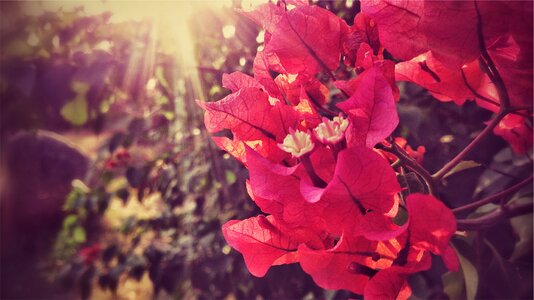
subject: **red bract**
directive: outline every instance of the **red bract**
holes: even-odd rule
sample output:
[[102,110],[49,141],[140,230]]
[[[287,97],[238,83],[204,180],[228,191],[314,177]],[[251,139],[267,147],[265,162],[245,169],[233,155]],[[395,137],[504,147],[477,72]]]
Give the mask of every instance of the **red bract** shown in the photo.
[[387,214],[392,211],[396,211],[398,203],[394,200],[394,195],[401,190],[393,170],[385,160],[373,151],[364,147],[355,147],[342,151],[339,155],[333,179],[326,188],[320,200],[328,203],[324,213],[330,231],[337,234],[358,231],[359,216],[365,215],[369,210],[382,214]]
[[240,221],[234,220],[230,221],[223,225],[223,233],[225,238],[229,245],[242,253],[248,268],[251,273],[256,276],[261,277],[265,275],[270,266],[279,264],[290,263],[298,261],[298,257],[296,252],[300,244],[308,244],[312,247],[321,249],[323,246],[322,241],[316,234],[305,229],[290,229],[285,227],[277,221],[271,216],[259,216]]
[[[532,38],[528,42],[524,40],[524,37],[510,34],[501,37],[489,47],[488,51],[492,56],[505,84],[510,97],[511,106],[527,106],[532,105],[533,91],[532,83],[533,77],[532,42]],[[532,25],[530,26],[530,37],[532,37]],[[532,11],[529,18],[532,19]],[[520,42],[516,42],[518,38]],[[526,27],[529,25],[523,25]]]
[[412,263],[408,266],[395,266],[379,271],[368,283],[365,288],[364,295],[365,299],[398,299],[396,300],[407,299],[411,294],[411,290],[407,282],[408,276],[413,273],[426,270],[431,267],[431,262],[430,255],[424,253],[421,251],[415,254],[416,256],[412,255]]
[[[395,137],[394,142],[397,145],[401,148],[405,150],[408,155],[414,159],[419,163],[422,163],[423,161],[426,150],[424,146],[418,146],[416,150],[415,150],[409,145],[408,144],[406,139],[402,137]],[[379,153],[387,158],[392,163],[396,162],[398,158],[394,155],[393,154],[386,151],[380,151],[379,149]],[[383,142],[386,146],[390,146],[388,142]]]
[[428,269],[431,265],[430,255],[425,251],[429,251],[435,254],[442,255],[446,265],[454,271],[458,270],[458,261],[454,252],[449,245],[450,239],[456,230],[456,221],[451,211],[438,200],[431,196],[419,194],[412,194],[406,199],[409,216],[408,237],[405,248],[398,255],[391,268],[381,270],[371,280],[365,288],[364,295],[366,299],[407,299],[411,292],[407,283],[407,279],[410,274]]
[[391,134],[398,124],[398,117],[391,87],[378,67],[374,67],[359,75],[357,83],[354,92],[349,99],[336,105],[346,113],[351,123],[348,129],[346,138],[348,146],[360,145],[364,145],[371,148]]
[[533,137],[532,128],[527,126],[525,117],[517,115],[510,114],[505,117],[501,121],[494,129],[494,133],[500,136],[510,144],[514,152],[518,154],[523,154],[531,148],[533,144]]
[[421,249],[427,250],[435,254],[440,255],[446,251],[450,239],[456,230],[456,219],[450,210],[440,201],[429,195],[415,194],[411,194],[406,200],[410,223],[409,230],[409,241],[411,246]]
[[239,72],[234,72],[230,74],[223,74],[222,81],[222,86],[234,92],[235,92],[242,88],[249,87],[260,89],[264,88],[258,81],[246,74]]
[[346,38],[344,46],[345,58],[345,64],[352,66],[357,65],[356,59],[363,61],[360,54],[360,49],[368,47],[370,51],[367,56],[378,55],[381,49],[376,22],[368,16],[362,13],[358,13],[354,19],[354,24],[351,26]]
[[[434,14],[443,10],[435,4],[399,2],[395,5],[380,1],[362,3],[372,16],[359,14],[350,30],[340,18],[319,7],[305,5],[299,1],[286,2],[297,6],[292,9],[272,4],[265,4],[255,11],[243,13],[265,28],[265,47],[254,59],[254,78],[238,72],[223,76],[223,85],[233,93],[219,101],[211,103],[198,102],[205,112],[206,128],[213,133],[229,130],[233,137],[214,137],[215,144],[246,164],[250,177],[245,186],[249,195],[267,216],[258,216],[241,221],[233,220],[223,225],[223,234],[230,246],[242,253],[249,271],[256,276],[263,276],[272,265],[298,262],[319,286],[329,289],[345,289],[372,298],[407,298],[411,292],[406,280],[410,274],[431,268],[430,254],[440,255],[449,268],[458,269],[458,260],[449,242],[456,229],[456,221],[451,211],[434,197],[416,194],[403,198],[396,174],[390,163],[397,159],[373,148],[391,135],[399,122],[394,99],[398,98],[393,62],[384,59],[373,18],[377,18],[379,33],[390,45],[411,27],[417,28],[409,45],[400,43],[396,52],[409,59],[421,54],[418,58],[397,65],[397,77],[424,85],[442,100],[464,101],[476,97],[472,89],[487,97],[493,91],[488,88],[487,76],[482,73],[475,62],[463,67],[469,87],[465,84],[459,67],[453,70],[447,67],[465,59],[461,57],[449,57],[457,45],[451,42],[439,52],[427,52],[430,45],[442,45],[418,27],[417,14],[434,7]],[[333,82],[349,97],[336,105],[342,112],[336,116],[322,105],[328,103],[328,87],[333,84],[319,81],[318,72],[337,70],[341,57],[345,54],[345,64],[356,67],[357,79]],[[424,147],[415,151],[406,144],[406,140],[397,138],[395,142],[418,162],[422,160]],[[399,211],[408,214],[408,221],[400,226],[393,222]],[[388,33],[381,32],[396,22],[399,28]],[[427,21],[425,30],[435,32],[440,31]],[[448,11],[439,17],[446,23],[451,15]],[[384,20],[384,16],[391,16],[393,20]],[[448,61],[437,60],[438,55]],[[473,55],[467,51],[466,58]]]
[[265,41],[264,58],[268,59],[268,66],[279,65],[288,74],[298,74],[298,80],[304,82],[312,78],[315,74],[324,69],[334,70],[338,67],[341,57],[344,35],[348,31],[348,27],[344,21],[325,9],[315,6],[298,6],[291,10],[287,11],[282,7],[270,3],[262,6],[252,12],[243,13],[263,27],[271,37]]
[[95,245],[88,246],[80,250],[79,255],[85,265],[90,265],[99,257],[102,250],[102,246],[99,244],[93,244]]
[[[477,27],[477,15],[474,1],[419,1],[403,0],[397,1],[371,0],[362,2],[362,11],[373,18],[378,25],[380,41],[395,57],[408,60],[430,50],[446,66],[453,69],[457,69],[477,58],[480,54]],[[484,24],[484,37],[488,41],[503,33],[510,19],[505,19],[512,14],[505,13],[507,10],[497,2],[490,2],[479,1],[480,10]]]
[[424,1],[400,1],[390,2],[379,0],[374,1],[362,1],[361,6],[362,12],[374,19],[377,24],[381,43],[397,58],[408,60],[428,50],[426,37],[419,27],[424,8]]
[[206,110],[205,119],[206,128],[211,132],[218,132],[224,129],[230,129],[234,136],[234,141],[250,142],[252,146],[260,144],[264,154],[269,156],[272,160],[280,160],[287,156],[276,145],[277,141],[283,139],[288,132],[289,127],[296,128],[299,123],[299,117],[297,112],[290,107],[277,102],[272,104],[270,103],[268,94],[256,88],[248,87],[244,87],[220,101],[211,103],[199,102],[199,105]]
[[[477,104],[486,109],[496,112],[500,110],[500,98],[507,99],[505,104],[514,107],[531,106],[533,97],[532,6],[527,2],[481,1],[417,1],[405,0],[395,1],[377,0],[362,2],[362,11],[375,20],[378,26],[380,40],[387,50],[396,57],[408,61],[399,63],[396,67],[396,79],[415,82],[427,89],[437,98],[442,101],[453,101],[461,106],[465,101],[475,99]],[[526,123],[520,124],[514,120],[514,130],[505,124],[495,131],[512,145],[514,151],[521,153],[530,148],[532,131]],[[504,86],[495,87],[494,83],[497,77],[501,78]],[[494,68],[500,76],[494,75]],[[480,64],[487,66],[481,69]]]
[[365,286],[370,276],[372,276],[377,268],[386,268],[390,266],[392,262],[392,257],[387,256],[396,254],[376,252],[379,248],[377,242],[371,242],[362,238],[357,238],[349,239],[342,236],[334,248],[322,250],[312,249],[303,244],[299,248],[300,264],[305,272],[311,275],[315,282],[320,286],[326,289],[344,289],[349,290],[355,293],[362,294]]
[[[398,63],[395,67],[396,80],[401,81],[411,81],[425,88],[437,99],[443,101],[452,101],[461,106],[465,101],[476,99],[475,93],[489,96],[491,94],[496,95],[492,85],[489,85],[489,78],[480,69],[478,61],[474,61],[455,70],[447,68],[438,60],[433,55],[430,51],[416,57],[410,61]],[[498,106],[490,104],[493,109],[498,109]],[[496,101],[496,99],[491,100]]]

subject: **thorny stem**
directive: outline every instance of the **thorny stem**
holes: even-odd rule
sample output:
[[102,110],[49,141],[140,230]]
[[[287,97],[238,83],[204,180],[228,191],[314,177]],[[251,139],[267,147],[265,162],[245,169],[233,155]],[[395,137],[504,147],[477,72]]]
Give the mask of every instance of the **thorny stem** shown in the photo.
[[458,230],[462,231],[467,230],[482,230],[488,228],[497,224],[500,222],[513,217],[528,214],[533,212],[533,203],[526,203],[522,204],[506,206],[498,208],[492,212],[478,218],[473,219],[459,220],[457,222],[457,226]]
[[522,188],[532,183],[533,177],[532,175],[527,178],[516,184],[498,193],[477,201],[452,209],[452,212],[456,214],[457,213],[468,211],[477,208],[486,204],[492,203],[498,200],[513,194],[518,191]]

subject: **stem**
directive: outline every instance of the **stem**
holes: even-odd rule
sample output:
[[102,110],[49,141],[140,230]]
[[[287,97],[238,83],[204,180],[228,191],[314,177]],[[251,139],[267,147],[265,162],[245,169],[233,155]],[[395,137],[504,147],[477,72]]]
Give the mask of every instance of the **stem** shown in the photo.
[[532,183],[533,176],[532,175],[527,178],[511,187],[508,188],[498,193],[480,200],[473,202],[463,206],[458,207],[452,210],[453,213],[458,213],[471,210],[477,208],[486,204],[494,202],[500,199],[513,194],[518,191],[525,186]]
[[313,98],[306,90],[306,95],[307,95],[311,102],[317,109],[318,110],[322,111],[325,114],[331,117],[334,117],[338,115],[339,113],[340,112],[336,112],[325,107],[324,107],[317,102],[315,98]]
[[[489,77],[495,85],[496,88],[499,95],[500,105],[500,110],[498,114],[478,136],[465,148],[455,157],[441,168],[441,169],[432,176],[435,181],[439,181],[451,170],[458,164],[486,137],[490,134],[490,133],[507,114],[519,110],[519,108],[510,108],[510,99],[504,83],[492,59],[487,50],[484,40],[482,18],[478,6],[477,1],[474,1],[478,21],[477,26],[478,37],[481,54],[481,61],[487,68]],[[466,80],[465,75],[462,73],[464,80]]]
[[461,231],[470,230],[480,230],[489,228],[503,221],[513,217],[528,214],[533,212],[533,203],[525,203],[521,204],[512,206],[506,206],[499,208],[488,214],[478,218],[473,219],[459,220],[457,222],[457,229]]
[[450,161],[443,166],[439,171],[432,175],[433,180],[436,182],[440,180],[451,170],[458,164],[474,149],[487,137],[498,124],[507,114],[506,112],[500,112],[482,131],[474,140],[455,157]]
[[501,111],[510,107],[510,99],[505,85],[492,59],[487,50],[484,38],[482,18],[479,9],[478,4],[476,0],[474,0],[475,7],[478,21],[477,26],[479,45],[481,52],[481,57],[483,62],[487,66],[490,73],[489,75],[496,87],[499,95],[501,106]]
[[500,108],[500,104],[495,101],[484,96],[479,94],[469,83],[465,74],[464,69],[460,69],[463,81],[466,86],[475,96],[475,98],[479,98],[479,99],[494,105],[499,108]]
[[530,117],[532,116],[532,111],[533,107],[532,105],[530,106],[519,106],[511,107],[506,110],[509,113],[517,113],[517,111],[524,110],[525,110],[531,114],[527,116]]
[[423,179],[427,187],[430,194],[436,197],[437,193],[437,190],[435,186],[435,183],[431,174],[422,166],[416,161],[407,154],[402,148],[398,146],[395,142],[391,141],[391,146],[384,149],[385,150],[392,153],[396,155],[400,162],[400,163],[416,173]]

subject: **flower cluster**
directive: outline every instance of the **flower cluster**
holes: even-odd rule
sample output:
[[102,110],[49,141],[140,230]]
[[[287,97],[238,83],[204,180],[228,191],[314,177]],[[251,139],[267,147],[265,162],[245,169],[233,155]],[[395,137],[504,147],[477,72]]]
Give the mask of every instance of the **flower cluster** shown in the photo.
[[[401,43],[395,48],[394,42],[407,32],[394,27],[411,25],[394,18],[403,11],[382,1],[362,1],[362,11],[350,27],[341,19],[324,9],[294,1],[285,1],[280,5],[266,4],[251,12],[241,12],[265,29],[265,44],[254,60],[253,77],[237,72],[223,76],[223,85],[233,92],[219,102],[198,102],[205,111],[205,125],[211,133],[230,130],[233,137],[213,136],[215,143],[244,164],[249,171],[250,177],[246,184],[250,196],[265,214],[244,220],[232,220],[223,225],[223,233],[230,246],[242,253],[249,270],[255,276],[264,276],[271,266],[298,262],[318,285],[327,289],[346,289],[370,299],[406,298],[411,294],[407,279],[409,275],[430,268],[432,254],[441,256],[446,266],[452,270],[458,269],[458,260],[449,242],[456,229],[456,221],[452,213],[442,202],[430,195],[418,194],[403,195],[394,168],[389,164],[395,161],[395,156],[374,148],[394,142],[416,161],[422,161],[424,148],[413,149],[402,139],[384,140],[391,136],[398,123],[395,101],[400,98],[395,79],[410,80],[433,88],[432,92],[438,99],[463,101],[474,92],[467,87],[447,89],[448,82],[456,80],[458,72],[444,67],[464,64],[462,70],[471,76],[469,63],[478,53],[462,52],[440,39],[435,24],[423,23],[411,43],[426,41],[418,49],[410,43],[411,48]],[[346,81],[320,82],[316,75],[321,72],[331,73],[339,67],[340,62],[355,70],[357,78]],[[426,1],[405,6],[420,15],[433,9],[441,16],[449,14],[445,2]],[[522,117],[514,115],[504,120],[495,131],[505,137],[508,129],[523,126]],[[327,109],[328,91],[334,86],[347,95],[346,99]],[[397,64],[383,58],[382,38],[396,56],[412,60]],[[531,146],[532,141],[521,139],[522,146],[512,143],[519,151]],[[463,54],[467,57],[453,57],[452,53]],[[294,4],[291,10],[285,4]],[[479,82],[480,92],[484,86]]]

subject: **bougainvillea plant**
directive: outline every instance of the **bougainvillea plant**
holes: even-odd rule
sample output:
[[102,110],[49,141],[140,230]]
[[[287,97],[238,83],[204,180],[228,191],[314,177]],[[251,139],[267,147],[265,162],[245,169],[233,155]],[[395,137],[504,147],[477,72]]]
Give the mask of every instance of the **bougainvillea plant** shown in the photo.
[[[522,23],[532,21],[532,5],[525,2],[443,1],[363,1],[352,26],[326,9],[300,1],[286,0],[262,5],[253,11],[240,11],[264,29],[264,46],[255,56],[253,77],[239,72],[223,75],[223,86],[231,90],[231,94],[216,102],[198,102],[205,111],[205,124],[215,143],[245,165],[251,175],[246,185],[249,195],[265,214],[243,220],[232,220],[223,225],[223,234],[229,245],[241,253],[251,274],[262,278],[272,265],[298,263],[322,288],[348,290],[370,299],[407,298],[411,293],[407,276],[431,268],[431,255],[440,256],[448,270],[457,271],[459,262],[450,240],[457,230],[468,230],[477,227],[477,220],[457,220],[453,211],[437,198],[442,178],[461,162],[464,157],[492,132],[506,140],[516,153],[524,153],[532,148],[532,27]],[[396,81],[409,81],[424,87],[439,101],[453,101],[459,105],[469,100],[495,113],[483,131],[462,151],[435,174],[431,174],[421,166],[425,148],[413,150],[403,138],[392,135],[399,122],[395,103],[400,99]],[[481,221],[533,210],[530,204],[503,207]],[[422,185],[418,190],[406,183],[403,170],[409,170]],[[349,71],[353,78],[345,80],[338,79],[336,73],[341,67]],[[492,201],[483,199],[455,210],[472,209]],[[531,183],[531,177],[521,184]]]

